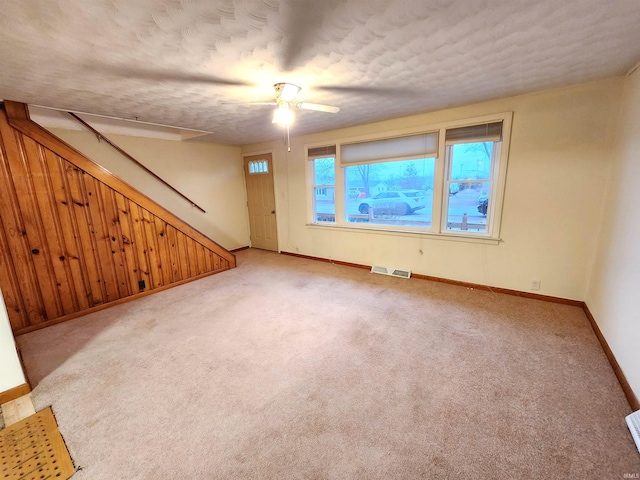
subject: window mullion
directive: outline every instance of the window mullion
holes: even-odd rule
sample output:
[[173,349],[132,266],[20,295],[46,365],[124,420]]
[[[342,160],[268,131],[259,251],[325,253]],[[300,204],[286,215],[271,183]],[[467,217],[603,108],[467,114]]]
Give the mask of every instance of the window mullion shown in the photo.
[[[492,171],[490,187],[490,202],[488,207],[490,211],[490,215],[487,215],[487,233],[493,236],[494,232],[495,219],[498,217],[496,205],[502,203],[502,192],[499,192],[497,188],[501,172],[501,144],[494,144],[494,147],[492,151]],[[496,201],[499,197],[500,201]]]
[[441,129],[438,136],[438,151],[435,165],[433,198],[432,215],[432,230],[436,232],[440,232],[442,228],[443,209],[447,207],[443,201],[444,197],[443,194],[445,183],[446,168],[445,167],[445,135],[446,129]]
[[344,167],[341,166],[340,153],[340,149],[337,149],[335,157],[335,209],[336,207],[335,221],[336,225],[344,225],[345,221],[345,205],[344,201],[345,197],[346,189],[344,174]]

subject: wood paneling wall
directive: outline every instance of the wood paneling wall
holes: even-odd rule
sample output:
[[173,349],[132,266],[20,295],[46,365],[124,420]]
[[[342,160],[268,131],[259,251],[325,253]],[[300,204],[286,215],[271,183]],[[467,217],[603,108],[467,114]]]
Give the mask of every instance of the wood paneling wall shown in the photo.
[[120,180],[29,119],[26,105],[5,101],[0,108],[0,283],[13,331],[18,334],[72,318],[132,298],[235,267],[235,256],[124,182]]

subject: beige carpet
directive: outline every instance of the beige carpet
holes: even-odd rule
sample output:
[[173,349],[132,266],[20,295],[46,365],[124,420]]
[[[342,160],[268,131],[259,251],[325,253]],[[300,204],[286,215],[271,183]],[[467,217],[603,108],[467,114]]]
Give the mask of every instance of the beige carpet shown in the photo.
[[631,411],[583,312],[578,308],[419,280],[406,280],[371,274],[364,270],[300,259],[256,250],[240,252],[236,269],[18,338],[38,409],[51,405],[78,471],[72,479],[423,479],[620,479],[626,474],[640,473],[640,458],[623,419]]

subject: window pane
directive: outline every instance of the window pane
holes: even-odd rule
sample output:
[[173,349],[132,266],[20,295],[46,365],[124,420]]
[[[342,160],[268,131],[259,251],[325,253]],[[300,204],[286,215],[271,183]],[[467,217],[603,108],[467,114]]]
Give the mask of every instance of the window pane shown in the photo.
[[432,213],[435,158],[399,161],[351,166],[345,168],[345,207],[346,221],[382,225],[430,228],[432,224]]
[[335,159],[333,158],[322,158],[314,160],[315,184],[318,185],[335,185],[335,167],[334,169]]
[[455,231],[486,232],[486,219],[490,189],[490,182],[465,182],[457,184],[461,187],[457,193],[449,195],[448,203],[447,220],[446,230]]
[[450,146],[452,158],[451,167],[451,180],[470,180],[474,179],[483,180],[489,180],[491,177],[491,165],[493,146],[493,142],[476,142],[478,143],[457,144]]
[[331,158],[321,158],[312,160],[313,164],[314,190],[314,218],[316,222],[335,222],[335,160],[332,156]]
[[268,173],[268,164],[266,160],[257,160],[255,161],[250,161],[249,164],[249,174],[254,175],[252,174]]

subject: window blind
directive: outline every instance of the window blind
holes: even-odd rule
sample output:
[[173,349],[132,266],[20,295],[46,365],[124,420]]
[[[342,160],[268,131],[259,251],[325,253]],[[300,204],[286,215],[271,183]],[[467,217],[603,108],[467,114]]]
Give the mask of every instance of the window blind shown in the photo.
[[446,144],[465,143],[477,142],[500,141],[502,140],[502,129],[503,121],[474,125],[449,129],[446,130],[445,139]]
[[348,144],[341,145],[341,164],[355,164],[383,160],[387,161],[413,159],[418,158],[429,158],[437,156],[438,140],[438,134],[434,132],[415,135],[404,136],[372,141]]
[[336,147],[334,144],[333,146],[329,146],[310,148],[308,150],[308,158],[313,158],[334,157],[336,154]]

